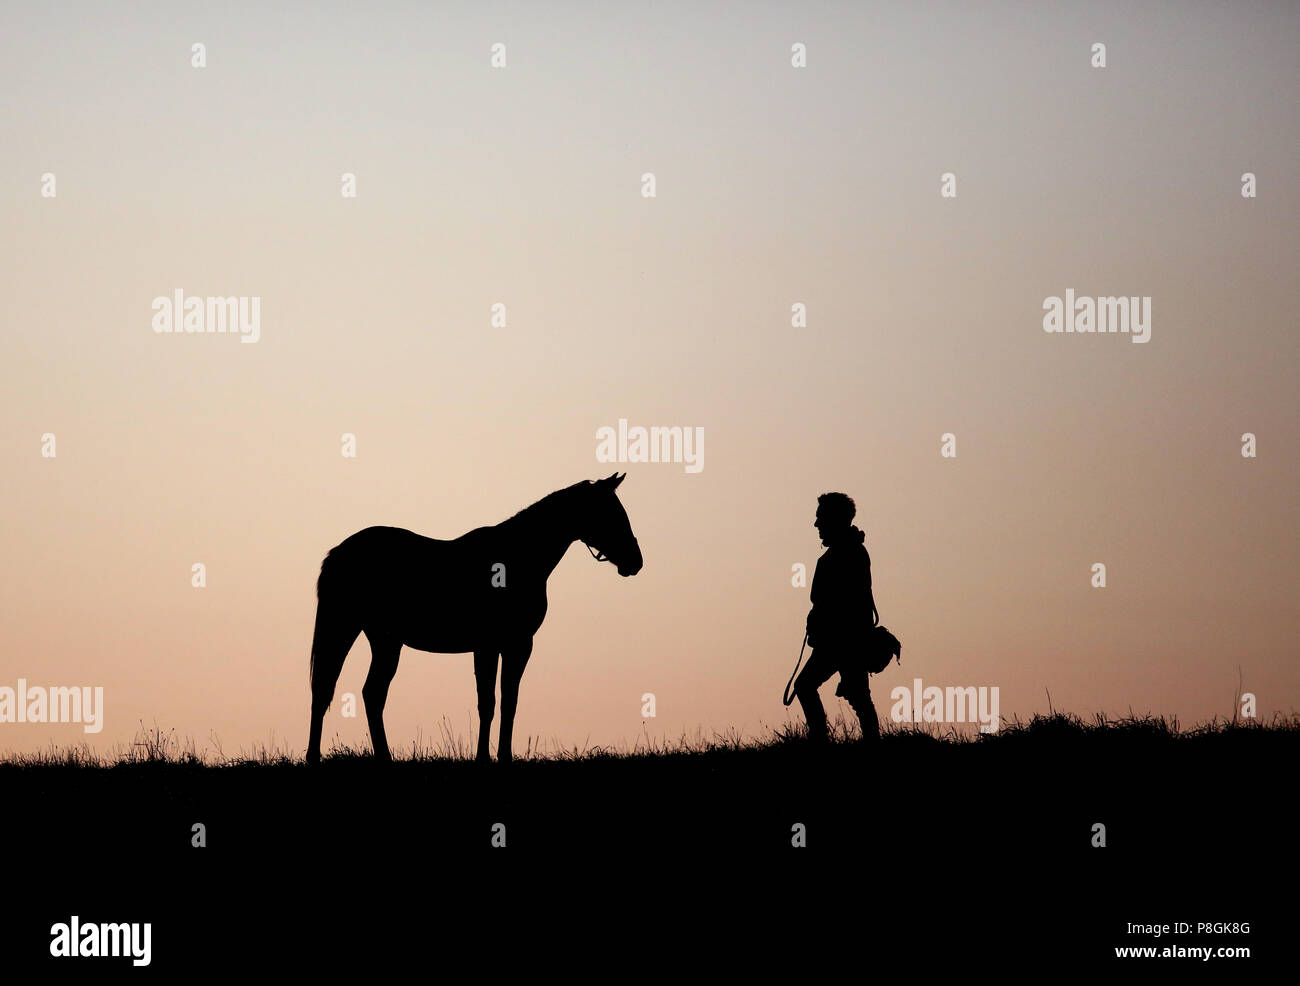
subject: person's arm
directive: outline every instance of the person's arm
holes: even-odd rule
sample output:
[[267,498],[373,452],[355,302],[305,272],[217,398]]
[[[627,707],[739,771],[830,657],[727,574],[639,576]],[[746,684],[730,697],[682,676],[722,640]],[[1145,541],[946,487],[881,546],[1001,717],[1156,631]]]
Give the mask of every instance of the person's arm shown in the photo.
[[828,603],[827,596],[829,573],[823,578],[823,556],[816,564],[810,590],[811,607],[806,620],[807,645],[815,648],[815,640],[821,636],[820,631],[825,625]]
[[828,566],[816,603],[817,617],[816,623],[822,637],[843,643],[856,637],[856,629],[868,615],[864,608],[870,609],[869,574],[861,557],[832,555],[829,560],[834,567]]
[[879,625],[879,616],[875,606],[870,569],[870,559],[865,550],[860,554],[853,554],[841,567],[835,597],[835,624],[846,640],[859,640],[864,623],[872,627]]

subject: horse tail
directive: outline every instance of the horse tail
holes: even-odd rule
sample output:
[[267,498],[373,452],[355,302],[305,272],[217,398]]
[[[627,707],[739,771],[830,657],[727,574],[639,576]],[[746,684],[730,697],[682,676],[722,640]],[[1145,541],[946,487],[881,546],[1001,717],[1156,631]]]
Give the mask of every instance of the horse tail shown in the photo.
[[361,630],[359,622],[348,618],[346,610],[346,594],[339,591],[337,566],[338,562],[334,549],[325,557],[317,584],[318,601],[309,666],[309,677],[313,699],[313,708],[322,712],[331,704],[337,681],[346,657]]

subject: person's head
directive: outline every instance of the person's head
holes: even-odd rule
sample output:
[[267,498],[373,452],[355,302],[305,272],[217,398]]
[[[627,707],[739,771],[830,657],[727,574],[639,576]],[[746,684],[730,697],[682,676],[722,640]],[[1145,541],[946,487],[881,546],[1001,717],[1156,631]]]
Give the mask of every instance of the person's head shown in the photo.
[[823,544],[829,545],[830,540],[849,528],[856,513],[856,507],[853,500],[844,493],[830,492],[819,495],[815,524]]

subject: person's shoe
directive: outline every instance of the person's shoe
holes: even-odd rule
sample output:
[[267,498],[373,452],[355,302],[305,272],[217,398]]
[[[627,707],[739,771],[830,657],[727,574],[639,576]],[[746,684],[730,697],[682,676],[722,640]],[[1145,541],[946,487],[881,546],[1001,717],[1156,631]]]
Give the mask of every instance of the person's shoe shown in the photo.
[[861,733],[860,742],[865,745],[872,744],[880,740],[879,723],[870,718],[865,720],[859,716],[860,731]]
[[810,745],[814,747],[823,747],[829,745],[829,733],[826,727],[819,729],[809,727],[807,734],[807,739]]

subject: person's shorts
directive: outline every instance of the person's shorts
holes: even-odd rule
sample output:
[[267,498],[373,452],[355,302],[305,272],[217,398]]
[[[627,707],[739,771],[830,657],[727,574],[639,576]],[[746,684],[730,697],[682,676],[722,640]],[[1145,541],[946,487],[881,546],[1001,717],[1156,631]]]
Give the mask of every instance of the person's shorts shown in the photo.
[[866,668],[864,659],[850,656],[839,659],[840,679],[835,691],[836,696],[846,698],[862,692],[869,692],[869,675]]
[[847,651],[830,647],[813,649],[804,673],[819,684],[838,673],[840,679],[835,692],[837,697],[848,697],[865,692],[869,694],[869,679],[864,658]]

